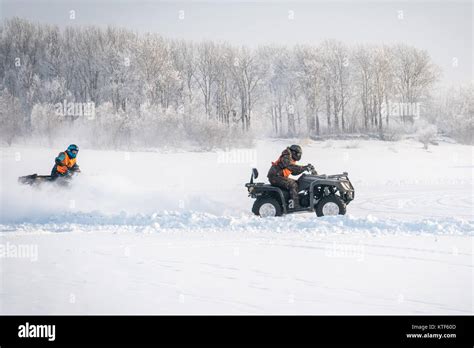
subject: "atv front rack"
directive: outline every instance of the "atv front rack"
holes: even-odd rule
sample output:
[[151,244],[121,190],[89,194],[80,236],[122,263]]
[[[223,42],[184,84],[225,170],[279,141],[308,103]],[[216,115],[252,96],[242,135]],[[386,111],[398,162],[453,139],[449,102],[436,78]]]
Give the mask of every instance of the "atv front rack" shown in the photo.
[[341,173],[343,174],[339,174],[327,175],[328,174],[317,175],[318,177],[325,178],[334,178],[338,179],[341,178],[348,179],[348,173],[346,172]]
[[35,174],[28,175],[26,176],[22,176],[18,178],[18,182],[22,184],[33,185],[31,184],[47,181],[51,181],[52,179],[53,178],[49,175],[39,175],[35,173]]

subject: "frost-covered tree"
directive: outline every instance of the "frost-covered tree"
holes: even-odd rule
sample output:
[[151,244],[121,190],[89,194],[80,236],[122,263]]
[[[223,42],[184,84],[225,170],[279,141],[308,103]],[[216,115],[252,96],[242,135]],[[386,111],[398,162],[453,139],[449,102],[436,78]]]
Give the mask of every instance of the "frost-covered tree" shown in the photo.
[[474,83],[470,83],[459,86],[454,86],[438,91],[436,98],[432,99],[429,105],[427,105],[426,112],[430,122],[436,125],[440,133],[454,138],[463,143],[469,144],[473,144],[474,124]]
[[218,46],[212,42],[204,42],[198,45],[198,54],[195,78],[197,84],[202,94],[205,113],[208,118],[210,118],[212,109],[211,104],[211,97],[216,86],[215,84],[217,76],[218,49]]
[[[117,147],[144,146],[160,146],[166,142],[176,144],[187,141],[201,144],[212,136],[214,144],[235,139],[234,134],[248,138],[253,131],[280,136],[323,136],[338,133],[364,132],[385,137],[391,132],[411,128],[405,117],[397,120],[382,112],[387,103],[424,103],[430,112],[424,116],[446,134],[461,134],[456,125],[462,124],[469,128],[467,112],[458,105],[468,105],[469,95],[464,87],[462,94],[430,96],[440,73],[426,52],[407,45],[360,45],[350,46],[335,40],[327,40],[320,44],[294,47],[264,45],[258,48],[238,47],[225,43],[171,40],[154,33],[138,34],[125,29],[113,27],[108,28],[71,26],[61,30],[57,27],[14,18],[0,24],[0,91],[5,89],[13,103],[8,106],[16,114],[13,140],[19,133],[56,137],[65,122],[79,130],[84,138],[98,146],[106,146],[107,141]],[[78,104],[92,102],[97,112],[96,117],[91,119],[76,115],[58,120],[47,109],[59,103]],[[452,112],[447,108],[441,108],[439,100],[455,105]],[[95,137],[102,131],[100,141]]]
[[319,113],[322,107],[324,86],[322,77],[323,75],[323,59],[320,50],[314,47],[306,46],[301,46],[296,48],[296,57],[297,61],[296,66],[296,75],[300,90],[301,90],[305,100],[306,110],[306,120],[308,133],[314,133],[319,136],[321,132]]
[[9,147],[15,138],[21,135],[23,131],[23,127],[24,123],[22,109],[19,100],[10,94],[7,90],[2,90],[4,91],[0,91],[0,122],[1,136]]
[[[439,70],[432,62],[427,52],[404,44],[399,44],[392,48],[393,66],[393,74],[395,91],[399,102],[410,104],[423,102],[421,101],[429,95],[430,89],[437,80],[439,76]],[[402,115],[403,122],[408,118]],[[410,116],[408,119],[412,119]]]

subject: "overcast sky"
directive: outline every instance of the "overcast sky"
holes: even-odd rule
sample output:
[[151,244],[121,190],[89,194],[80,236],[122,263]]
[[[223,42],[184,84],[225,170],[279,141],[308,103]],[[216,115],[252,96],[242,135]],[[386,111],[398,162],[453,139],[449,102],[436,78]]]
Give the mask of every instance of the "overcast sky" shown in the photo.
[[[443,79],[448,83],[473,80],[473,6],[472,1],[357,1],[221,1],[205,2],[187,1],[171,2],[157,1],[65,0],[0,0],[0,14],[2,20],[15,16],[40,22],[65,26],[97,25],[101,26],[114,25],[128,28],[140,32],[157,32],[166,37],[194,40],[210,39],[251,46],[268,43],[288,44],[305,43],[317,44],[328,38],[339,39],[349,44],[360,43],[387,43],[404,42],[429,51],[433,59],[443,70]],[[75,11],[75,19],[70,19],[71,10]]]

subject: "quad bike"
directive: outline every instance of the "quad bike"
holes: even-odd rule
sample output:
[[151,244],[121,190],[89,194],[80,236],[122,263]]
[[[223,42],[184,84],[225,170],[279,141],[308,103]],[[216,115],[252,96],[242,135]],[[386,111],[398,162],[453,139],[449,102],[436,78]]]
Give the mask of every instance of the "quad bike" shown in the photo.
[[27,185],[36,186],[47,182],[56,184],[62,186],[68,186],[73,177],[80,173],[80,169],[75,171],[70,171],[67,175],[54,178],[50,175],[43,175],[33,174],[19,177],[18,180],[19,183]]
[[331,175],[318,175],[314,168],[310,168],[307,172],[301,175],[297,181],[298,185],[298,191],[300,204],[300,208],[296,209],[293,207],[294,203],[290,196],[289,191],[261,182],[255,183],[253,180],[258,178],[258,171],[253,167],[250,182],[245,184],[251,197],[257,200],[253,204],[252,211],[254,214],[262,217],[273,216],[280,216],[287,214],[299,212],[315,212],[317,216],[338,215],[344,215],[346,212],[346,207],[354,198],[354,188],[349,180],[347,171],[341,174]]

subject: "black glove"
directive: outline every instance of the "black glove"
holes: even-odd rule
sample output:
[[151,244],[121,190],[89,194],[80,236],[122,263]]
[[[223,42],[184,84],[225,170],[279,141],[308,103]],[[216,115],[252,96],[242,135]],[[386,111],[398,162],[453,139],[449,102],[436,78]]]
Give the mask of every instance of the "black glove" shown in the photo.
[[312,175],[318,175],[318,174],[313,165],[312,164],[308,164],[306,167],[306,170],[311,172]]

